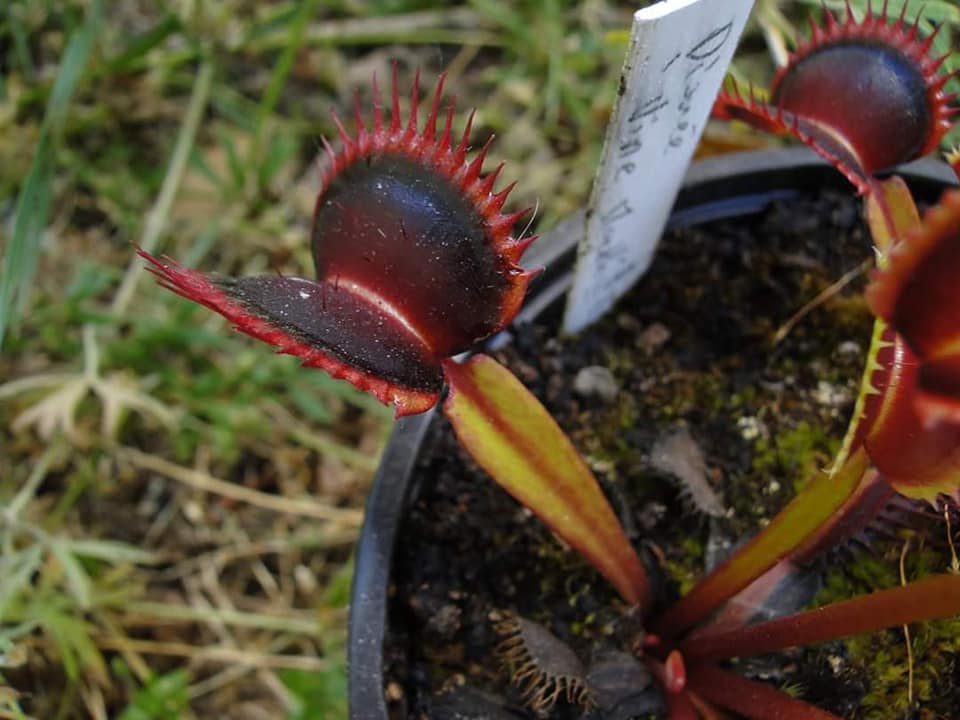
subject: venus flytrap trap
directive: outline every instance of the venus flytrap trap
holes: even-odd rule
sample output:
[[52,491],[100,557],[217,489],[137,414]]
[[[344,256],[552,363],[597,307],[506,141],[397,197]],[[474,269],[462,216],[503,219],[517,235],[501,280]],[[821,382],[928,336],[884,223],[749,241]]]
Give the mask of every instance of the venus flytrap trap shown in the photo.
[[[930,44],[903,15],[889,20],[885,8],[862,19],[827,17],[777,75],[768,99],[731,89],[717,101],[716,114],[801,139],[834,164],[866,198],[866,215],[877,252],[878,270],[866,295],[877,318],[854,413],[840,451],[829,471],[817,473],[777,517],[676,602],[656,609],[650,579],[591,472],[545,409],[508,370],[483,354],[461,363],[451,358],[507,326],[518,311],[532,275],[517,264],[532,239],[512,236],[521,213],[501,214],[510,189],[493,191],[499,169],[482,177],[485,148],[469,162],[470,121],[457,142],[453,141],[453,105],[442,116],[442,79],[434,92],[425,127],[418,122],[419,87],[415,80],[405,123],[394,74],[388,124],[376,90],[371,123],[357,106],[354,134],[339,123],[341,150],[326,146],[328,157],[311,236],[318,280],[278,277],[230,278],[200,273],[142,252],[162,285],[227,317],[237,328],[394,405],[398,416],[422,412],[440,402],[458,437],[480,466],[604,575],[647,626],[623,640],[658,683],[671,719],[722,717],[727,712],[751,718],[835,718],[833,714],[721,666],[724,661],[960,613],[960,576],[948,573],[755,625],[731,600],[762,602],[785,576],[864,530],[898,494],[933,502],[960,494],[960,318],[954,299],[960,274],[960,194],[952,192],[922,217],[901,180],[878,178],[876,173],[936,148],[956,110]],[[544,658],[552,642],[522,618],[507,629],[508,651],[530,703],[544,713],[561,697],[586,704],[593,702],[574,661]]]
[[[879,271],[867,292],[867,299],[875,313],[896,329],[903,342],[914,355],[910,364],[916,371],[915,385],[911,393],[913,411],[922,421],[925,431],[940,425],[960,424],[960,316],[956,304],[957,273],[960,261],[960,193],[953,191],[944,195],[940,203],[925,216],[923,223],[908,229],[902,241],[893,245],[881,258]],[[946,487],[944,492],[951,492],[954,488]]]
[[929,56],[935,34],[919,39],[918,23],[906,21],[907,6],[904,2],[900,16],[889,20],[886,0],[880,13],[870,9],[862,20],[856,22],[848,5],[846,21],[838,21],[829,10],[824,10],[825,24],[822,28],[811,21],[811,34],[790,57],[788,64],[776,73],[766,97],[750,89],[746,97],[734,83],[718,99],[714,111],[718,117],[743,120],[764,131],[795,136],[836,166],[863,194],[875,187],[874,173],[935,150],[950,127],[951,98],[943,90],[951,76],[937,73],[946,58]]
[[560,698],[564,698],[566,702],[587,705],[591,702],[585,679],[586,671],[576,654],[538,623],[516,616],[508,616],[497,625],[497,632],[504,637],[497,650],[510,672],[512,682],[520,688],[527,704],[539,713],[549,712]]

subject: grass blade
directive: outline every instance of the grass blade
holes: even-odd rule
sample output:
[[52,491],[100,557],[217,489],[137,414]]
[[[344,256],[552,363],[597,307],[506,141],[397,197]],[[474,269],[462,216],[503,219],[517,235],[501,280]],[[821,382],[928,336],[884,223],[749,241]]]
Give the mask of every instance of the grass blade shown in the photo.
[[289,30],[288,40],[275,66],[259,106],[253,143],[248,162],[251,165],[261,166],[258,182],[261,186],[264,182],[262,163],[263,146],[265,139],[265,123],[276,108],[298,52],[303,43],[306,28],[309,20],[316,13],[317,0],[306,0],[300,4]]
[[26,481],[6,507],[4,513],[7,518],[17,518],[34,496],[45,478],[50,467],[55,461],[59,462],[63,447],[59,440],[48,447],[31,471]]
[[70,590],[78,606],[83,610],[88,610],[92,605],[92,586],[91,579],[70,548],[70,540],[57,539],[50,543],[49,548],[61,567]]
[[47,225],[52,204],[52,182],[55,146],[64,125],[69,105],[82,77],[97,36],[103,13],[103,0],[94,0],[83,24],[71,37],[58,70],[48,103],[35,155],[16,204],[14,227],[10,243],[3,258],[3,266],[0,275],[0,347],[7,330],[17,314],[23,310],[39,260],[41,235]]
[[100,539],[74,539],[69,541],[70,550],[74,555],[91,558],[113,563],[123,563],[152,564],[157,562],[157,556],[153,553],[120,541]]
[[3,574],[4,581],[0,589],[0,621],[3,621],[7,614],[8,609],[21,591],[27,589],[30,582],[40,567],[44,557],[43,546],[38,544],[34,544],[15,554],[0,559],[0,570]]

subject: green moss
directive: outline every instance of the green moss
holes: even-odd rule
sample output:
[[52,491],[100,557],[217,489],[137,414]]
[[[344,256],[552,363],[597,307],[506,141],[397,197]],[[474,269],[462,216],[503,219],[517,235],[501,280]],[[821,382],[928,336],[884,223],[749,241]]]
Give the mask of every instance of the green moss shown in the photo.
[[668,558],[663,565],[666,574],[676,583],[680,597],[687,594],[694,586],[702,576],[702,569],[693,567],[688,561],[689,557],[684,557],[682,562]]
[[793,428],[785,430],[769,440],[761,439],[756,443],[753,471],[763,476],[778,478],[782,482],[791,482],[796,493],[800,490],[814,472],[827,466],[839,448],[840,440],[827,434],[823,427],[803,421]]
[[[903,628],[897,627],[880,632],[853,637],[841,642],[845,652],[845,674],[861,683],[865,689],[858,718],[877,720],[906,716],[909,709],[909,667],[907,647]],[[910,625],[913,660],[913,703],[936,712],[934,708],[950,711],[952,706],[950,698],[956,691],[949,676],[960,648],[960,618]],[[877,589],[899,585],[899,559],[902,543],[892,540],[877,555],[861,554],[846,564],[830,565],[836,568],[825,577],[824,587],[816,601],[817,605],[828,604]],[[922,546],[908,551],[905,564],[905,574],[911,580],[947,570],[949,558],[939,549]]]

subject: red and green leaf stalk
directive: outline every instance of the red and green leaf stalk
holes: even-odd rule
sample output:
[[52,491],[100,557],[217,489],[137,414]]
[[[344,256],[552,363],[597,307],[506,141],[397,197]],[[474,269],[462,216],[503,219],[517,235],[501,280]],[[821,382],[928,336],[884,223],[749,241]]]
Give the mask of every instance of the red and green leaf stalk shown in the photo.
[[531,401],[530,393],[511,372],[487,356],[478,354],[462,365],[450,360],[444,362],[450,391],[443,407],[461,443],[485,470],[522,504],[530,509],[605,576],[628,602],[642,611],[649,607],[651,593],[645,571],[614,513],[589,469],[568,438],[540,403]]

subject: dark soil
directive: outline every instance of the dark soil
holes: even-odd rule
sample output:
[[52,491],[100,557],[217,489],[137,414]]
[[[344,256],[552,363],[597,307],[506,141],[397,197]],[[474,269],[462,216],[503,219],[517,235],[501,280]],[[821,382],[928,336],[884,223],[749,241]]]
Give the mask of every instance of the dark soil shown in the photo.
[[[539,396],[588,459],[636,547],[660,558],[670,580],[662,590],[668,597],[687,587],[724,548],[748,536],[787,502],[803,478],[828,464],[843,434],[856,393],[872,322],[859,293],[866,279],[863,275],[796,325],[782,343],[771,342],[775,333],[796,311],[869,255],[870,247],[855,198],[826,191],[822,196],[774,206],[757,216],[671,232],[664,240],[649,274],[603,320],[577,337],[557,338],[560,308],[554,308],[541,324],[518,329],[513,345],[497,355]],[[502,640],[493,627],[505,611],[542,623],[586,663],[609,651],[628,649],[640,626],[606,582],[479,470],[460,448],[442,416],[434,424],[415,478],[420,493],[404,519],[397,547],[387,655],[388,698],[395,718],[530,718],[495,649]],[[861,681],[832,670],[826,656],[844,651],[836,645],[744,666],[743,672],[803,688],[803,698],[848,717],[864,692]],[[679,428],[686,428],[707,461],[707,481],[721,503],[722,517],[705,515],[688,496],[702,494],[653,467],[650,454],[656,442]],[[550,718],[657,717],[655,691],[614,712],[557,704]],[[575,380],[583,367],[607,367],[619,388],[613,400],[575,391]]]

